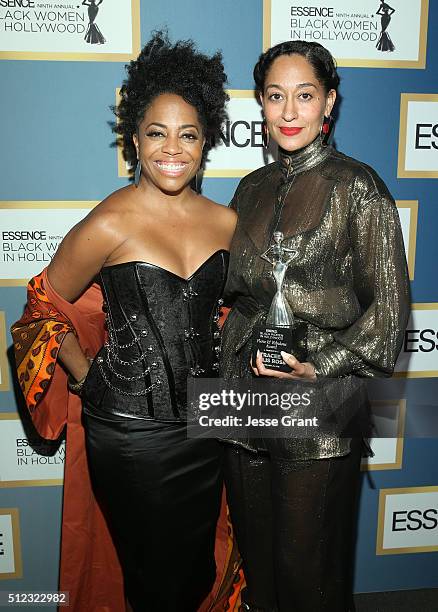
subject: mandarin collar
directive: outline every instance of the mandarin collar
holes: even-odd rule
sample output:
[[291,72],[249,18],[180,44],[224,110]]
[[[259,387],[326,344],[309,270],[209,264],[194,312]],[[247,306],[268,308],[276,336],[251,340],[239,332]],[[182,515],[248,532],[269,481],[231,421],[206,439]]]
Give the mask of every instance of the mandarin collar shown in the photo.
[[322,144],[319,134],[316,139],[311,143],[296,151],[289,152],[279,148],[279,160],[282,173],[285,179],[289,179],[295,175],[310,169],[319,164],[327,158],[331,150],[331,146]]

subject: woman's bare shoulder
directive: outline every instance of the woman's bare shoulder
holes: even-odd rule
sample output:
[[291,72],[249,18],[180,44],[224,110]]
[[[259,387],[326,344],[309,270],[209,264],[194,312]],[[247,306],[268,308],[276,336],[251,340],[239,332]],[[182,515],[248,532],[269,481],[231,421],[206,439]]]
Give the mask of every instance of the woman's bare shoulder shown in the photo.
[[117,242],[124,231],[129,219],[129,213],[133,210],[134,206],[130,192],[130,188],[128,187],[112,193],[94,207],[86,217],[81,221],[71,230],[70,234],[75,237],[92,234],[94,241],[99,240]]
[[93,209],[86,217],[70,230],[63,240],[48,268],[49,279],[56,291],[66,299],[70,301],[74,300],[84,289],[88,285],[111,255],[126,240],[127,225],[124,221],[125,212],[130,206],[131,196],[129,188],[124,188],[110,195]]
[[202,204],[207,208],[208,206],[208,214],[214,215],[216,220],[222,223],[231,225],[235,226],[237,219],[237,215],[235,211],[227,206],[216,202],[207,198],[203,196],[199,196],[202,198]]
[[135,204],[136,195],[133,191],[133,187],[129,185],[118,190],[110,194],[97,205],[93,210],[90,216],[101,220],[124,217]]
[[235,230],[237,222],[237,216],[234,210],[230,209],[226,206],[215,202],[207,198],[202,197],[200,216],[200,220],[205,230],[205,234],[214,237],[214,241],[221,245],[221,248],[229,249]]

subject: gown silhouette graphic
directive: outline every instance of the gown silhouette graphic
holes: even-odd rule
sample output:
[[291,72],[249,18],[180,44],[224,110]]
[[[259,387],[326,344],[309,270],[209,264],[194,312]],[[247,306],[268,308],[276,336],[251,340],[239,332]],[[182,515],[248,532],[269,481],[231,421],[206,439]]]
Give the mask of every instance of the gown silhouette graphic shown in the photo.
[[395,10],[382,0],[381,0],[381,4],[375,14],[381,16],[381,31],[380,36],[376,45],[377,49],[383,52],[390,52],[394,51],[395,47],[387,31],[387,29],[391,20],[391,17]]
[[103,44],[106,42],[104,37],[100,30],[95,22],[95,20],[99,11],[99,6],[102,4],[103,0],[95,1],[97,0],[83,0],[82,5],[89,7],[88,8],[88,14],[89,22],[86,33],[84,39],[87,43],[94,44]]

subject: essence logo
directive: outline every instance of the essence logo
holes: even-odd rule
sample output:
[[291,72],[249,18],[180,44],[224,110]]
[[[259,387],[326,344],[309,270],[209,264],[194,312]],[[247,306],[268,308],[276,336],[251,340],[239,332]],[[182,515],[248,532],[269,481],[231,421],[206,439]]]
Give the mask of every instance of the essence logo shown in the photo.
[[398,163],[398,178],[438,178],[437,152],[438,148],[438,94],[417,94],[401,93]]
[[405,510],[393,512],[392,517],[392,532],[415,531],[423,529],[430,530],[435,529],[438,525],[438,508],[430,508],[425,510],[415,509],[409,511]]
[[437,358],[438,342],[438,303],[417,303],[411,305],[411,313],[405,333],[403,347],[395,367],[395,376],[410,378],[438,377],[438,362]]
[[434,125],[430,123],[417,123],[415,131],[415,150],[425,150],[438,149],[438,122]]
[[417,487],[393,489],[381,489],[379,500],[379,513],[377,543],[376,551],[378,555],[438,551],[438,487]]
[[291,16],[294,17],[334,17],[334,8],[308,6],[306,7],[300,7],[292,6],[291,9]]
[[12,241],[16,240],[18,241],[35,240],[47,240],[47,233],[44,231],[2,231],[2,240],[8,241]]
[[233,146],[238,148],[257,147],[263,147],[262,136],[262,121],[253,121],[250,123],[244,120],[239,120],[234,122],[226,121],[226,122],[221,131],[221,142],[227,147]]
[[429,353],[435,350],[438,350],[438,331],[435,329],[407,329],[405,332],[404,347],[403,351],[410,353],[419,353],[417,352]]
[[35,4],[33,0],[0,0],[0,7],[11,8],[34,8]]

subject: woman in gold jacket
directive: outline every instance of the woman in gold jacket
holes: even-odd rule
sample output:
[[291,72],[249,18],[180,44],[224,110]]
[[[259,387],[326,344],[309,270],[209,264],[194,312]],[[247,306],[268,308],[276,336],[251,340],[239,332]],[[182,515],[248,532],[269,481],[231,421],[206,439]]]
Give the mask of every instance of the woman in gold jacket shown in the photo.
[[[243,560],[247,587],[242,603],[243,610],[294,612],[345,612],[353,610],[351,579],[354,521],[361,460],[364,449],[364,417],[368,403],[363,382],[366,377],[391,376],[400,350],[409,312],[409,285],[402,236],[396,205],[386,186],[372,168],[335,150],[327,143],[339,80],[333,57],[318,43],[296,41],[281,43],[262,54],[253,72],[263,110],[267,135],[279,145],[279,160],[250,174],[241,181],[231,205],[238,213],[238,224],[233,241],[226,295],[232,308],[223,329],[222,374],[225,379],[263,377],[320,382],[330,378],[335,385],[314,396],[321,413],[339,414],[331,430],[316,430],[307,437],[240,439],[226,446],[226,477],[229,506]],[[276,290],[271,267],[260,255],[269,248],[275,231],[284,233],[284,245],[298,253],[288,267],[282,291],[298,322],[305,327],[306,358],[300,362],[293,354],[282,354],[290,373],[266,369],[261,353],[251,362],[253,328],[263,323]]]

